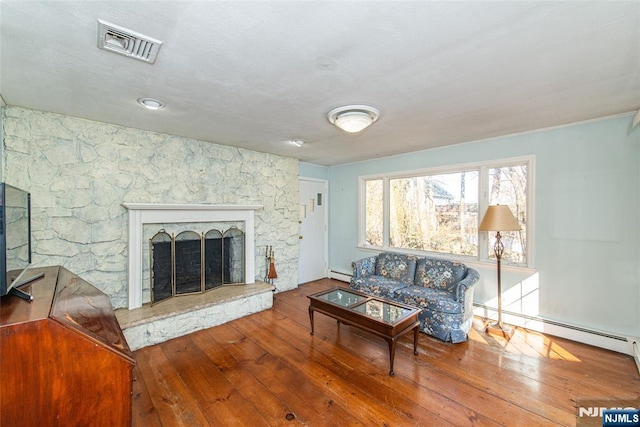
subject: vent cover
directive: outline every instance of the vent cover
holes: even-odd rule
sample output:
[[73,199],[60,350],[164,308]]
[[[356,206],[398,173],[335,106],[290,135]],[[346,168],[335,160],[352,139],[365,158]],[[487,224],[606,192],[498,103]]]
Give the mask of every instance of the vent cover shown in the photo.
[[155,63],[162,42],[152,38],[99,19],[98,22],[98,47],[102,49],[143,61],[151,64]]

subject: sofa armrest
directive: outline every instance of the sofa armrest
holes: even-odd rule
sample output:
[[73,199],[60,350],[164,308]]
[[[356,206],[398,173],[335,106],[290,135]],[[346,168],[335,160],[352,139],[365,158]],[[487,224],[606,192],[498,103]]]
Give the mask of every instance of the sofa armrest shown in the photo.
[[353,275],[352,278],[356,279],[363,276],[374,275],[377,258],[377,256],[373,256],[365,258],[352,262]]
[[478,282],[480,277],[478,272],[475,269],[467,267],[467,276],[457,284],[456,289],[456,300],[461,303],[462,303],[465,308],[465,310],[470,309],[473,303],[473,292],[475,284]]

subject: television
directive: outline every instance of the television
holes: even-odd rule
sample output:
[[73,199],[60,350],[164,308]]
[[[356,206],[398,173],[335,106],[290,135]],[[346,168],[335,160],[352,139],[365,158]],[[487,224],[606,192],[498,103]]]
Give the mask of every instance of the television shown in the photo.
[[17,288],[42,277],[42,274],[25,278],[27,274],[27,270],[31,263],[31,200],[30,193],[12,186],[5,183],[0,183],[0,297],[10,294],[20,297],[29,301],[33,299],[31,295]]

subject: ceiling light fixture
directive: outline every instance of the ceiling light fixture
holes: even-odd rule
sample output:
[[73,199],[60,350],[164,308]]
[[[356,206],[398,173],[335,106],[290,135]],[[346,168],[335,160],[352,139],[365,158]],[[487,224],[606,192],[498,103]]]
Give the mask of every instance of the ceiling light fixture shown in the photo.
[[304,141],[300,139],[292,139],[294,140],[290,140],[290,142],[291,144],[296,146],[297,147],[302,147],[302,146],[304,143]]
[[165,104],[162,102],[156,99],[150,98],[138,98],[137,102],[141,105],[150,110],[159,110],[165,108]]
[[339,107],[332,110],[327,114],[328,120],[333,124],[346,132],[352,133],[356,133],[361,131],[369,126],[377,120],[379,116],[379,110],[373,107],[365,105],[346,105],[348,106]]

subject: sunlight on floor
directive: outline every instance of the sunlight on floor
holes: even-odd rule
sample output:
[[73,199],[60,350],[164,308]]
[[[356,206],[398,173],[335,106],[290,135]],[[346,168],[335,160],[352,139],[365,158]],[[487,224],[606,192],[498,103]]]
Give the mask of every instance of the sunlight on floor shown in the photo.
[[[539,315],[539,274],[535,273],[523,278],[516,275],[507,270],[505,276],[510,284],[503,291],[503,319],[504,323],[515,328],[515,334],[510,340],[485,333],[482,318],[491,318],[495,320],[496,314],[493,310],[481,309],[474,310],[476,316],[469,339],[480,343],[502,347],[509,354],[523,355],[531,357],[574,362],[580,362],[580,359],[561,346],[558,339],[527,329],[528,333],[524,335],[523,330],[511,325],[530,326],[535,328],[534,324],[540,321],[535,318]],[[489,307],[498,307],[497,295],[482,302]],[[511,315],[510,312],[524,315],[525,319],[516,315]],[[526,320],[526,316],[530,316],[530,320]]]
[[574,362],[582,362],[579,358],[563,347],[558,343],[558,339],[534,331],[528,330],[525,335],[520,328],[515,328],[515,334],[510,340],[497,336],[486,334],[483,329],[483,323],[479,319],[475,319],[473,327],[469,335],[469,340],[488,345],[496,345],[501,347],[510,354],[522,355],[531,357]]

